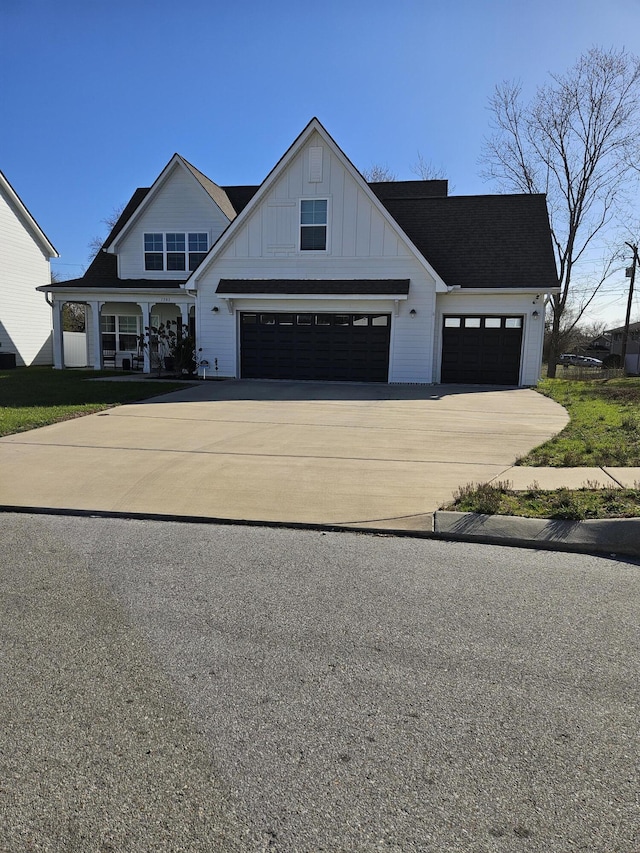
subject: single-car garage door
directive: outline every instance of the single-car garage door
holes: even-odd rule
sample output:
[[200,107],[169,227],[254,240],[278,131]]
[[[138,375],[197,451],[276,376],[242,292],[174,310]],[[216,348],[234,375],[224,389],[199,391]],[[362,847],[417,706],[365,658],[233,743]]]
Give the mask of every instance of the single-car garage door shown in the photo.
[[319,313],[261,313],[248,312],[240,314],[241,377],[246,378],[388,382],[390,330],[391,318],[389,314]]
[[521,316],[474,316],[456,315],[444,317],[441,378],[442,383],[456,383],[514,385],[519,383],[523,321]]

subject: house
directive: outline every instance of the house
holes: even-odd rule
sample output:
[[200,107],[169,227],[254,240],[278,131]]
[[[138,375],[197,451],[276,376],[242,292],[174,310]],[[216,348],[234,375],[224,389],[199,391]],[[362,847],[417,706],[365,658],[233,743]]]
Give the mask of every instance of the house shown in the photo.
[[[633,375],[640,375],[640,322],[629,323],[626,351],[626,355],[624,368],[627,373]],[[614,356],[619,357],[617,362],[619,365],[622,353],[623,340],[625,327],[621,326],[608,330],[604,333],[610,339],[610,353]]]
[[0,368],[17,365],[51,364],[53,360],[52,353],[52,323],[51,308],[42,292],[37,292],[36,287],[49,284],[51,278],[50,259],[58,254],[4,174],[0,171]]
[[227,377],[431,383],[447,382],[531,385],[537,381],[541,364],[545,295],[557,291],[557,276],[544,195],[448,196],[446,180],[367,183],[317,119],[311,121],[259,186],[219,187],[176,153],[151,187],[137,190],[84,277],[44,288],[54,299],[55,367],[64,366],[60,332],[62,305],[67,301],[84,302],[88,308],[88,349],[90,363],[98,369],[104,365],[103,352],[114,353],[117,366],[133,351],[137,335],[146,327],[177,318],[192,329],[208,375]]
[[[610,340],[610,352],[617,355],[621,355],[624,332],[625,326],[620,326],[613,329],[606,330],[605,335]],[[640,322],[629,323],[627,346],[627,353],[637,353],[640,349]]]

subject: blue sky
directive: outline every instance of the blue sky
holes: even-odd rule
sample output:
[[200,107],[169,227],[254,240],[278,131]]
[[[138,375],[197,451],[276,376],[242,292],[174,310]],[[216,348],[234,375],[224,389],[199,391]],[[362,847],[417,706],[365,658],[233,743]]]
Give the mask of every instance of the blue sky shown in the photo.
[[[89,239],[107,231],[101,220],[129,198],[136,186],[149,186],[176,150],[219,184],[259,183],[314,114],[358,167],[384,163],[400,178],[410,179],[418,153],[446,172],[456,195],[496,191],[478,176],[482,141],[489,131],[487,101],[497,82],[517,78],[529,94],[553,71],[563,72],[591,45],[622,47],[640,54],[640,0],[326,0],[313,6],[292,0],[207,0],[0,0],[0,78],[4,82],[0,118],[0,167],[60,253],[53,266],[66,278],[81,275],[87,263]],[[624,317],[623,280],[613,285],[597,310],[613,320]]]

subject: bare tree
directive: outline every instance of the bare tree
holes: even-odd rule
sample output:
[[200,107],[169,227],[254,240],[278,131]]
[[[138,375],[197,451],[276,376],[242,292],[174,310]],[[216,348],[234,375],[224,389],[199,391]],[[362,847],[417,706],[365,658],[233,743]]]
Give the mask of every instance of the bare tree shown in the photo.
[[[106,225],[110,232],[113,228],[123,212],[125,205],[121,204],[113,209],[112,213],[100,221]],[[102,247],[106,238],[99,235],[92,238],[87,245],[90,251],[89,260],[90,262],[94,258]]]
[[395,173],[391,171],[389,167],[385,164],[374,164],[368,168],[361,170],[361,174],[367,182],[390,182],[394,181],[398,178]]
[[447,176],[441,168],[435,166],[432,162],[425,159],[420,151],[417,152],[418,159],[411,167],[412,173],[416,175],[422,180],[446,180]]
[[[556,360],[559,354],[561,322],[577,268],[596,238],[615,216],[631,179],[632,163],[637,162],[637,150],[640,127],[640,59],[622,50],[591,48],[563,75],[551,75],[551,82],[539,88],[529,103],[523,103],[521,85],[508,81],[496,88],[490,103],[494,135],[486,141],[483,156],[485,176],[497,181],[505,191],[547,194],[560,291],[551,298],[551,330],[549,352],[549,376],[555,376]],[[594,287],[598,290],[608,276],[604,275]],[[583,312],[596,293],[584,301]]]

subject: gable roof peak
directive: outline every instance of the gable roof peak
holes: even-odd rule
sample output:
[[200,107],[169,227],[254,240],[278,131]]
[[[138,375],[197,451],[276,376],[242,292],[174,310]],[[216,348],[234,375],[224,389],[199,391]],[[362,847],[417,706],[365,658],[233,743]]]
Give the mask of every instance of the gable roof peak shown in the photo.
[[243,208],[238,216],[220,236],[218,240],[212,247],[207,257],[188,279],[186,286],[191,282],[197,283],[198,279],[203,275],[236,232],[241,223],[247,219],[262,201],[283,172],[304,147],[313,132],[318,132],[347,172],[369,197],[371,203],[378,211],[436,282],[436,288],[441,291],[446,290],[446,284],[428,260],[420,251],[366,181],[360,172],[318,119],[314,116],[294,140],[265,178],[257,190]]
[[0,171],[0,190],[3,190],[8,197],[11,204],[15,209],[31,231],[35,239],[40,245],[41,250],[51,258],[58,258],[59,254],[40,227],[35,219],[20,197],[2,171]]
[[121,216],[118,230],[112,233],[104,244],[110,251],[115,252],[115,244],[122,239],[142,212],[148,206],[175,168],[180,168],[190,175],[229,221],[235,218],[236,212],[224,189],[217,185],[176,151],[151,186],[140,199],[136,207],[130,211],[128,217]]

